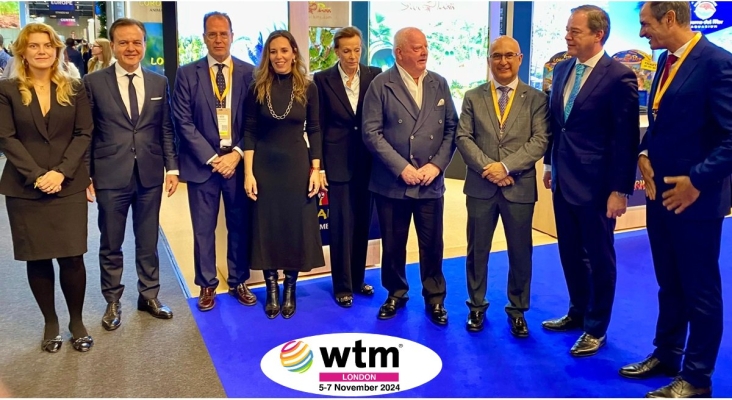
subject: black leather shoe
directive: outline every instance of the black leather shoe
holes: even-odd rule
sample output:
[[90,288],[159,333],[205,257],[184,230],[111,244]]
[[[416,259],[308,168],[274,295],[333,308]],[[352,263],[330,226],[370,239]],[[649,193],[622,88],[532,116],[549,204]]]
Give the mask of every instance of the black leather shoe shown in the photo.
[[285,271],[285,279],[283,283],[283,299],[281,307],[281,313],[284,319],[288,319],[292,317],[296,310],[296,282],[298,274],[296,271]]
[[163,304],[156,298],[146,300],[139,296],[137,306],[139,311],[146,311],[151,315],[156,318],[163,319],[172,319],[173,315],[172,311],[168,307]]
[[408,299],[404,298],[396,299],[392,298],[388,298],[379,309],[378,319],[384,320],[393,318],[396,314],[398,309],[405,307]]
[[277,271],[271,270],[266,270],[264,274],[266,286],[266,294],[265,313],[268,319],[273,319],[280,314],[279,291],[279,287],[277,279],[278,275]]
[[527,338],[529,335],[529,333],[526,321],[523,316],[519,317],[515,317],[509,316],[508,318],[510,329],[512,335],[518,338]]
[[672,383],[659,389],[650,392],[646,394],[645,398],[712,398],[712,391],[711,387],[699,388],[693,386],[680,377],[676,377]]
[[63,341],[60,335],[57,335],[55,338],[42,341],[42,350],[43,350],[50,353],[57,353],[60,349],[62,345]]
[[549,320],[542,322],[542,327],[548,330],[561,332],[584,328],[583,327],[583,322],[579,320],[573,319],[567,315],[560,318]]
[[448,321],[448,314],[446,309],[445,309],[443,304],[435,304],[426,306],[426,311],[429,316],[431,321],[436,324],[442,326],[447,325]]
[[89,351],[92,347],[94,343],[92,337],[87,335],[83,337],[77,338],[71,338],[72,345],[74,349],[80,352],[85,352]]
[[678,369],[662,364],[659,359],[652,355],[650,355],[642,361],[624,366],[619,371],[620,375],[627,378],[638,379],[644,379],[662,375],[673,377],[678,374]]
[[577,357],[590,356],[596,354],[601,347],[605,345],[606,341],[606,335],[604,335],[600,338],[597,338],[587,333],[583,333],[580,337],[572,347],[570,351],[571,355]]
[[466,330],[472,332],[479,332],[483,330],[484,326],[484,321],[485,311],[470,311],[468,317],[466,324]]
[[345,308],[349,308],[352,306],[353,300],[353,296],[351,295],[345,295],[343,296],[337,296],[336,299],[336,303],[340,306]]
[[102,325],[105,330],[110,331],[116,330],[121,324],[121,305],[119,301],[113,302],[107,304],[106,310],[102,318]]
[[257,300],[255,296],[248,287],[245,283],[241,283],[235,287],[228,290],[228,294],[236,298],[239,303],[246,306],[254,306]]
[[367,296],[373,295],[375,291],[373,286],[365,283],[364,282],[359,290],[360,293],[364,295],[369,295]]

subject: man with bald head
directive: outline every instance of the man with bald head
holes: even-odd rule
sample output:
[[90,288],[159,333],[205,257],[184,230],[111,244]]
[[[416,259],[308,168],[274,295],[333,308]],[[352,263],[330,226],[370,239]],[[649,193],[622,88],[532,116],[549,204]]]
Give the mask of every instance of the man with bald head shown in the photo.
[[470,310],[466,325],[468,331],[479,331],[483,329],[484,316],[489,304],[485,298],[487,287],[487,265],[494,232],[500,215],[505,231],[509,257],[508,303],[505,308],[511,333],[520,338],[528,337],[529,330],[523,313],[529,309],[530,287],[532,272],[532,217],[537,196],[535,163],[543,157],[550,136],[549,127],[548,102],[546,94],[527,85],[518,78],[518,71],[523,59],[518,42],[511,37],[501,36],[490,45],[488,61],[492,78],[489,82],[466,92],[456,134],[457,147],[467,165],[464,192],[467,197],[468,224],[467,229],[468,246],[466,262],[466,273],[469,298],[467,304]]
[[443,249],[444,173],[455,150],[453,141],[458,118],[446,78],[426,69],[428,47],[425,35],[416,28],[404,28],[396,33],[394,53],[396,65],[374,78],[364,98],[362,130],[365,145],[374,156],[369,188],[374,194],[381,232],[383,253],[381,266],[382,282],[389,294],[378,315],[378,319],[391,319],[406,302],[409,288],[406,277],[406,249],[411,221],[414,217],[419,246],[420,272],[426,313],[434,324],[447,325],[447,312],[444,307],[446,284],[442,271]]

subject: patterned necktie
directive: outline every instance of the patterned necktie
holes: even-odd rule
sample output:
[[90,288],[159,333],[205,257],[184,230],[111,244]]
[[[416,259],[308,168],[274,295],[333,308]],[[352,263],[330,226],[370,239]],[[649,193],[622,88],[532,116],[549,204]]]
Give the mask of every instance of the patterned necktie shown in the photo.
[[129,96],[130,116],[131,121],[133,126],[136,126],[139,118],[139,110],[138,106],[136,90],[133,82],[133,78],[137,75],[133,74],[126,74],[129,79],[128,92]]
[[[226,88],[226,83],[223,71],[224,64],[219,63],[215,65],[218,67],[218,71],[216,75],[216,82],[218,89],[218,93],[222,95]],[[226,97],[223,97],[220,102],[217,96],[216,101],[216,108],[226,108]]]
[[505,113],[509,98],[509,94],[512,89],[506,86],[502,86],[497,89],[501,92],[501,95],[498,102],[500,111],[501,117],[503,117]]
[[564,113],[565,121],[566,121],[570,113],[573,106],[575,100],[580,90],[581,85],[581,81],[587,66],[576,62],[575,79],[574,84],[572,88],[567,102],[565,108]]
[[668,77],[670,70],[675,62],[678,60],[678,57],[672,54],[669,54],[666,61],[662,77],[660,84],[658,88],[660,89],[664,84]]

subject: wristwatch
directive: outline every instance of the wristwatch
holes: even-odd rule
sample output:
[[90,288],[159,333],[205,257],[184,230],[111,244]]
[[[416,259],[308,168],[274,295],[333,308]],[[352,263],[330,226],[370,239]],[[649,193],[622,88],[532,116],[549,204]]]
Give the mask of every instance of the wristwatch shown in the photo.
[[624,197],[627,199],[631,196],[630,194],[622,193],[618,191],[616,191],[612,192],[619,196]]

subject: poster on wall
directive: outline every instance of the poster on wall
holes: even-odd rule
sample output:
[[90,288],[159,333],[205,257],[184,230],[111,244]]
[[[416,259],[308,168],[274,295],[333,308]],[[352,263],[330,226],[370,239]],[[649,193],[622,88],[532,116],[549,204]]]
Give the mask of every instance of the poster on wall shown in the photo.
[[630,68],[636,74],[639,93],[639,100],[641,108],[647,108],[648,94],[650,91],[657,66],[656,62],[653,59],[652,55],[639,50],[626,50],[614,54],[612,58],[622,63]]
[[427,69],[442,75],[449,82],[456,108],[460,112],[464,92],[487,81],[487,55],[489,24],[489,2],[462,1],[458,2],[430,2],[371,2],[369,7],[368,64],[385,69],[394,66],[393,45],[394,35],[399,29],[414,25],[415,21],[419,21],[418,27],[422,30],[427,38],[429,52]]
[[162,21],[162,2],[158,1],[146,1],[142,2],[129,2],[131,18],[141,21],[145,27],[146,33],[146,52],[141,64],[145,68],[149,69],[160,74],[164,74],[164,57],[163,44]]
[[732,3],[725,1],[693,1],[691,4],[691,26],[693,30],[702,32],[712,42],[732,52]]
[[[0,1],[0,29],[20,29],[20,23],[19,2],[15,1]],[[5,45],[7,46],[7,42]]]
[[564,60],[571,58],[565,50],[556,54],[549,59],[549,61],[544,64],[542,90],[547,93],[551,91],[552,87],[553,77],[553,72],[556,64]]
[[328,68],[334,65],[337,61],[337,57],[335,53],[333,38],[337,29],[350,25],[350,2],[311,2],[308,3],[309,49],[309,71],[311,74]]

